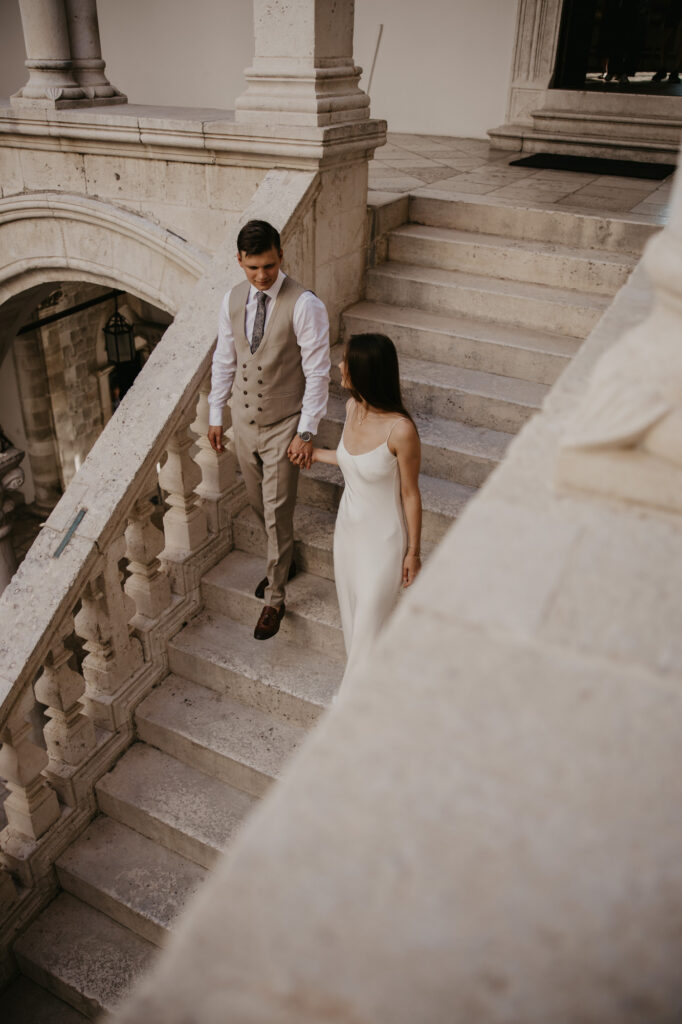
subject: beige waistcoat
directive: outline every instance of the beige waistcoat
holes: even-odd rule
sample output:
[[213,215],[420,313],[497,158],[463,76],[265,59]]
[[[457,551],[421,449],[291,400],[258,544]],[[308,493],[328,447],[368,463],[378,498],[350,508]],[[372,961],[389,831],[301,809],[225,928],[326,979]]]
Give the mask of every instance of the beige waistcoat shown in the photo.
[[252,355],[245,331],[245,309],[250,287],[247,280],[232,288],[229,301],[229,312],[237,358],[237,367],[232,392],[232,416],[263,427],[300,412],[305,386],[305,378],[302,368],[301,353],[293,327],[293,313],[296,302],[305,289],[287,276],[284,280],[268,319],[264,335],[256,352]]

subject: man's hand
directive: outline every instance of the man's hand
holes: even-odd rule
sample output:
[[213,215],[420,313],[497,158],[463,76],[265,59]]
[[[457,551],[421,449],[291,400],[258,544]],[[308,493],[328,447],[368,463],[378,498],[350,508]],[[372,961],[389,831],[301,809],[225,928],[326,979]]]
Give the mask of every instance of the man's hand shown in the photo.
[[210,426],[207,435],[210,443],[212,447],[216,452],[221,453],[225,450],[223,444],[223,426]]
[[304,442],[297,433],[290,443],[287,453],[291,461],[303,468],[310,468],[312,463],[313,445],[312,441],[308,442]]

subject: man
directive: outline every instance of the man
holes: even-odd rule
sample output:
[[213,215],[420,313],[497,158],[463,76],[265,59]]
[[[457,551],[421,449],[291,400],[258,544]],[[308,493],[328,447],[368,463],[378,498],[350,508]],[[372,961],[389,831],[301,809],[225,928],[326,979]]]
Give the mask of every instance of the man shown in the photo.
[[293,574],[293,519],[299,468],[311,465],[313,442],[321,417],[326,413],[330,367],[328,315],[322,301],[281,272],[282,252],[279,233],[268,222],[252,220],[239,231],[237,259],[247,279],[225,295],[220,309],[218,340],[213,360],[208,439],[217,452],[223,451],[222,410],[231,394],[235,448],[251,505],[265,529],[267,540],[267,577],[258,584],[255,595],[266,600],[254,632],[255,639],[265,640],[276,634],[285,611],[285,583]]

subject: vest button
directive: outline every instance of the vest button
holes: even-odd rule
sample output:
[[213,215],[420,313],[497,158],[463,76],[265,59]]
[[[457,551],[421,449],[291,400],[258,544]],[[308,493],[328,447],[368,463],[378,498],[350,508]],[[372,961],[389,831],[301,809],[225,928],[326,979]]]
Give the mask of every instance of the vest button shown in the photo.
[[258,393],[257,396],[258,398],[262,398],[262,394],[260,393]]
[[261,407],[260,408],[259,406],[257,411],[261,412],[262,411],[263,411]]
[[246,368],[247,364],[245,363],[242,364],[243,368]]
[[258,366],[257,368],[259,372],[260,371],[262,370],[262,366]]
[[244,390],[243,393],[245,395],[249,394],[248,393],[247,390]]
[[247,403],[245,403],[245,408],[248,408],[249,406],[249,404]]
[[255,424],[255,420],[251,420],[250,423],[250,425],[254,425]]
[[263,380],[262,379],[258,379],[258,384],[263,384]]

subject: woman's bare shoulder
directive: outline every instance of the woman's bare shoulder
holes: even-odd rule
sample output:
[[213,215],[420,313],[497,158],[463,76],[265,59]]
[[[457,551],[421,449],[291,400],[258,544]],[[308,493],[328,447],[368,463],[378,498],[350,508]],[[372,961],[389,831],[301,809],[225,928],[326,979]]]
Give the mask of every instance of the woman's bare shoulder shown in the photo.
[[402,416],[396,422],[391,431],[389,447],[396,450],[401,450],[405,452],[419,445],[419,436],[415,425],[409,418]]
[[392,433],[392,437],[399,441],[413,441],[419,438],[418,432],[414,423],[407,416],[401,416],[393,428]]

